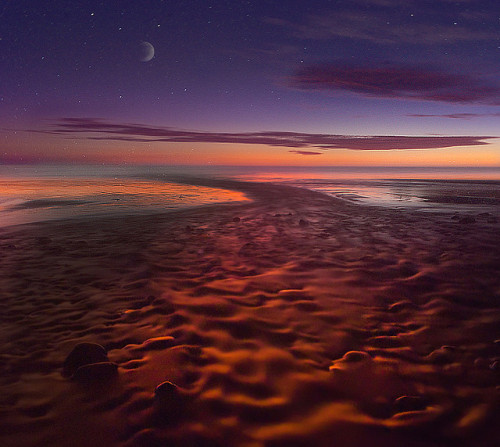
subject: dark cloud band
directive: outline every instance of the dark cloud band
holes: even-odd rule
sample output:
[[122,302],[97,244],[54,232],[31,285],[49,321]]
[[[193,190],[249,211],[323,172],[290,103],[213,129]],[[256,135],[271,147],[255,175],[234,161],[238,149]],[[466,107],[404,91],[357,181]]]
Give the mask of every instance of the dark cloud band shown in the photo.
[[336,91],[342,90],[379,98],[412,99],[453,103],[477,103],[500,104],[500,88],[488,85],[470,76],[454,74],[408,66],[384,66],[378,67],[364,66],[352,66],[339,63],[331,64],[317,65],[306,67],[297,72],[291,79],[292,86],[302,89]]
[[237,133],[206,132],[183,130],[171,128],[155,127],[138,124],[125,124],[113,123],[98,119],[88,118],[63,118],[54,124],[54,128],[46,132],[54,134],[66,135],[85,134],[85,139],[104,140],[113,140],[134,142],[199,143],[255,144],[289,148],[295,153],[302,155],[318,155],[322,153],[316,150],[342,149],[357,150],[397,150],[420,149],[436,149],[463,146],[478,146],[490,144],[484,140],[495,138],[491,136],[362,136],[319,134],[275,131]]

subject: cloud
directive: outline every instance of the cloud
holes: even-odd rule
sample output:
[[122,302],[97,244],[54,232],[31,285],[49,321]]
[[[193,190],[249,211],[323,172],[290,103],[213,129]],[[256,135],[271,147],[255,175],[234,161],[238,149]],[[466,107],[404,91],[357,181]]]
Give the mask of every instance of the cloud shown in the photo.
[[486,22],[490,21],[494,27],[495,12],[476,9],[464,11],[460,5],[450,6],[449,2],[443,1],[441,7],[423,5],[415,1],[374,0],[368,1],[350,1],[334,11],[324,11],[320,14],[311,14],[300,22],[293,22],[285,19],[267,18],[266,22],[286,30],[292,35],[301,39],[316,40],[327,40],[339,38],[362,40],[383,44],[392,44],[399,45],[403,43],[424,45],[451,44],[472,41],[488,41],[499,38],[493,27],[484,26],[482,22],[478,22],[476,13],[487,13]]
[[155,127],[130,123],[121,124],[93,118],[61,118],[53,127],[48,133],[68,136],[80,134],[86,139],[127,141],[141,143],[161,142],[170,143],[219,143],[242,144],[255,144],[289,148],[299,155],[319,155],[318,149],[381,150],[429,149],[444,148],[462,146],[477,146],[490,144],[486,140],[496,138],[491,136],[357,136],[274,131],[234,133],[191,131],[165,127]]
[[307,156],[312,155],[321,155],[324,153],[320,152],[308,151],[295,150],[291,150],[288,152]]
[[469,119],[483,117],[496,117],[500,116],[500,112],[498,113],[465,113],[443,114],[408,114],[407,116],[411,117],[424,118],[438,118],[461,119]]
[[343,90],[380,98],[392,98],[413,99],[454,103],[481,103],[498,104],[500,100],[500,88],[487,85],[479,80],[467,75],[453,74],[411,66],[390,65],[377,67],[364,66],[353,66],[343,63],[336,63],[332,64],[314,65],[300,69],[290,80],[292,86],[303,89],[322,90]]

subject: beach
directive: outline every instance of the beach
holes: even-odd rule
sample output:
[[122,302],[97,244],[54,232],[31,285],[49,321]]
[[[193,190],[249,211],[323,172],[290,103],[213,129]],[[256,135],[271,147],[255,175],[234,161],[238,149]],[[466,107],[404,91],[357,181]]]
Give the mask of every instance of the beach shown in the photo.
[[[500,444],[500,238],[500,214],[493,212],[436,212],[365,205],[289,185],[206,179],[188,180],[192,184],[244,193],[249,201],[208,205],[156,214],[59,220],[0,228],[0,397],[0,445],[7,447],[63,446],[82,447],[211,446],[264,447],[299,446],[337,447],[382,446],[386,447],[493,446]],[[63,371],[72,350],[81,343],[101,345],[105,351],[100,362],[85,360],[73,370]]]

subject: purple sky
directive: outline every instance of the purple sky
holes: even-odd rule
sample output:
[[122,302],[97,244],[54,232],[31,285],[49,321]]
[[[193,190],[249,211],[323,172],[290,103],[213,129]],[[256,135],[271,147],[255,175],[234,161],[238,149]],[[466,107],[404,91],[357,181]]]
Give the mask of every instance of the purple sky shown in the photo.
[[[258,158],[295,164],[314,159],[316,163],[336,163],[336,151],[363,151],[370,165],[370,151],[422,151],[422,164],[432,163],[431,150],[452,164],[500,164],[500,80],[500,7],[496,0],[401,0],[299,1],[276,2],[264,1],[60,1],[46,2],[20,0],[4,2],[0,8],[0,19],[3,25],[0,36],[0,162],[76,160],[120,162],[120,147],[127,153],[134,149],[134,162],[150,161],[152,151],[158,161],[183,163],[183,151],[188,151],[191,162],[238,162],[221,156],[217,147],[233,145],[236,152],[251,146]],[[152,43],[155,55],[145,53],[143,41]],[[196,151],[212,151],[213,157],[197,158]],[[99,141],[103,151],[112,150],[112,156],[99,157]],[[122,162],[133,160],[124,154]]]

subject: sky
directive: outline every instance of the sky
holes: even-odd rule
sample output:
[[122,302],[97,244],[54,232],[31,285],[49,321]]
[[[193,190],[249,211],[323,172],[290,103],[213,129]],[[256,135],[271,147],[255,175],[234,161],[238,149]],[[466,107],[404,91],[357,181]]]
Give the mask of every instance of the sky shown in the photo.
[[54,163],[255,165],[500,166],[500,3],[496,0],[392,0],[226,1],[166,0],[122,1],[3,0],[0,4],[0,163]]

